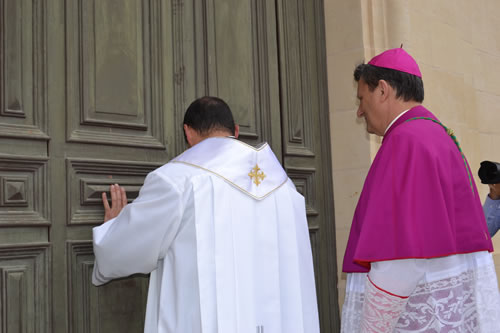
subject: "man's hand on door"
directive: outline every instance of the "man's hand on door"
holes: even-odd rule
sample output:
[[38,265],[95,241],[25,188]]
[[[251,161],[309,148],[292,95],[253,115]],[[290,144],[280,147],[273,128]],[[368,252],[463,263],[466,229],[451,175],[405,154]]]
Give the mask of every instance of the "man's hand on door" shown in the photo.
[[105,211],[104,218],[104,223],[111,219],[119,215],[121,211],[127,204],[127,198],[125,189],[117,184],[113,184],[115,185],[110,185],[111,201],[111,207],[109,205],[106,192],[102,192],[102,199]]

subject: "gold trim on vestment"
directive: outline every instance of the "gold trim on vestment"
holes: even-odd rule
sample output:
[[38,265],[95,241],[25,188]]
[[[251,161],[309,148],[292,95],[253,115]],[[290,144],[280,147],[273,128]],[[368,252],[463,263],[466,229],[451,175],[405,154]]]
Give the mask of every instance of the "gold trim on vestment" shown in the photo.
[[285,180],[285,181],[269,192],[263,196],[261,197],[256,196],[244,189],[239,186],[235,183],[221,175],[211,170],[205,168],[198,165],[192,164],[188,162],[180,161],[173,161],[170,163],[180,163],[194,167],[198,168],[211,173],[223,179],[238,189],[252,197],[257,200],[260,200],[265,198],[285,184],[288,180],[288,176]]

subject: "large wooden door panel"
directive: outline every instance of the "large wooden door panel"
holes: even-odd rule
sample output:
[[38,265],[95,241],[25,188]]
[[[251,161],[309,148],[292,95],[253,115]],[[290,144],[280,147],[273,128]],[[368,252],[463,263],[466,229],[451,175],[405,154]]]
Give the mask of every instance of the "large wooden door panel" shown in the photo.
[[280,86],[284,166],[299,191],[305,196],[315,272],[321,328],[322,332],[335,332],[340,330],[337,289],[334,221],[329,129],[326,78],[325,44],[323,14],[323,0],[304,1],[300,0],[278,0],[278,22],[280,57]]
[[50,306],[51,308],[51,246],[49,242],[48,229],[52,222],[50,210],[50,189],[48,176],[50,163],[47,153],[48,128],[47,124],[46,61],[44,47],[46,28],[46,12],[42,3],[28,0],[0,0],[0,236],[0,328],[1,332],[46,333],[52,332]]
[[[68,273],[68,317],[70,332],[96,333],[101,332],[140,332],[144,326],[145,304],[147,294],[148,276],[139,276],[117,280],[100,287],[94,287],[91,281],[94,259],[91,240],[67,240],[66,254],[68,259],[67,263]],[[162,164],[156,163],[114,160],[71,158],[66,160],[67,210],[68,215],[67,220],[68,227],[89,225],[90,228],[101,224],[103,220],[103,213],[101,197],[101,192],[108,192],[109,198],[109,185],[118,183],[126,188],[129,203],[136,198],[147,174]]]
[[49,196],[48,167],[47,158],[39,158],[28,156],[0,155],[0,226],[46,226],[50,224],[49,209]]
[[162,165],[162,163],[155,163],[115,160],[91,159],[71,158],[66,160],[67,210],[68,216],[67,221],[68,225],[90,225],[97,226],[103,222],[103,208],[101,194],[106,191],[110,199],[109,188],[111,184],[119,184],[124,187],[127,192],[127,198],[130,203],[136,198],[147,174]]
[[[50,232],[57,251],[53,255],[55,283],[66,287],[55,291],[53,313],[58,331],[95,333],[138,332],[143,331],[148,281],[148,276],[137,276],[120,279],[99,287],[93,286],[91,280],[94,258],[92,248],[92,228],[101,224],[104,214],[100,193],[108,192],[110,184],[118,183],[127,189],[129,202],[137,196],[147,174],[168,161],[173,155],[174,140],[170,132],[173,127],[173,101],[167,99],[164,88],[170,78],[165,75],[173,71],[165,69],[171,62],[173,49],[167,45],[171,39],[166,37],[167,26],[163,21],[171,21],[170,5],[160,0],[116,0],[96,1],[60,0],[59,14],[63,16],[65,34],[61,34],[65,69],[61,78],[66,84],[64,91],[54,91],[54,97],[64,101],[63,108],[57,110],[57,114],[64,114],[65,121],[57,121],[57,136],[51,143],[54,163],[58,169],[57,189],[52,192],[55,197],[63,192],[65,201],[54,207],[57,211],[57,224]],[[65,316],[56,315],[61,310]]]
[[1,296],[0,328],[2,332],[51,333],[50,316],[50,273],[49,268],[50,252],[48,244],[19,244],[14,246],[1,246],[0,251],[0,292]]
[[45,6],[40,2],[25,0],[0,0],[0,136],[47,140],[46,92],[45,88],[46,76],[46,67],[44,47],[46,27]]
[[206,45],[205,52],[206,94],[219,96],[229,104],[240,127],[240,139],[253,145],[266,140],[279,155],[281,155],[280,139],[279,113],[278,74],[275,6],[272,1],[257,0],[252,1],[216,0],[204,0],[199,2],[198,6],[202,6],[203,17],[206,29],[197,39],[200,46]]
[[162,77],[161,64],[164,57],[160,29],[162,18],[158,0],[99,1],[93,0],[84,1],[66,0],[66,38],[68,133],[68,141],[145,147],[161,149],[165,148],[163,141]]
[[144,327],[145,301],[147,295],[148,277],[146,276],[116,280],[98,288],[92,285],[92,274],[94,263],[92,241],[67,241],[68,271],[68,304],[69,332],[74,333],[142,332]]

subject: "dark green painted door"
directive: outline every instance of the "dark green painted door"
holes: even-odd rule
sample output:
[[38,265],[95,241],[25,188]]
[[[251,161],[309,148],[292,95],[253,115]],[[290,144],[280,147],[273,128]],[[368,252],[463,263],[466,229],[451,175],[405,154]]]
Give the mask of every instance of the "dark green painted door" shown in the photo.
[[3,332],[142,332],[148,280],[145,275],[126,278],[95,289],[91,284],[92,260],[91,229],[102,222],[100,194],[113,183],[123,184],[133,200],[146,174],[185,149],[181,124],[185,107],[196,97],[208,94],[217,95],[228,101],[241,127],[241,138],[250,143],[269,141],[300,191],[306,196],[316,272],[322,332],[338,331],[334,230],[324,48],[322,1],[278,0],[202,0],[198,1],[164,0],[52,0],[48,1],[0,0],[0,286],[3,296],[0,300],[0,326]]

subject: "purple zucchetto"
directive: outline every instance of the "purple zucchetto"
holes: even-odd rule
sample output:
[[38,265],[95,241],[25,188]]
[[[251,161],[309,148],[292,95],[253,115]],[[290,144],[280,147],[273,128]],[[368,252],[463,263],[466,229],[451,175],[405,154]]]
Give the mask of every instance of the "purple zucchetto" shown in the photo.
[[391,69],[411,74],[417,76],[421,78],[422,76],[418,66],[415,60],[402,48],[395,48],[386,51],[376,56],[369,61],[368,64],[373,66]]

